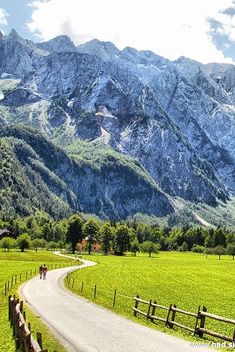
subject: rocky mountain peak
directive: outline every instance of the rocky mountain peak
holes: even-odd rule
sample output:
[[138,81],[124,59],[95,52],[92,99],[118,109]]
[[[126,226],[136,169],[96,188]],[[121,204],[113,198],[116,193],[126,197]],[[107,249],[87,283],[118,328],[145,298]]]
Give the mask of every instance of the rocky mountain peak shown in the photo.
[[110,42],[106,42],[95,39],[92,40],[84,44],[82,44],[77,47],[77,51],[81,53],[85,53],[98,56],[103,60],[106,61],[114,60],[115,58],[119,57],[120,53],[120,51],[114,44]]
[[73,42],[68,36],[64,35],[61,35],[46,42],[44,42],[37,44],[37,47],[48,52],[74,52],[76,51],[76,47]]
[[10,38],[18,39],[18,38],[22,39],[14,28],[12,28],[8,36]]

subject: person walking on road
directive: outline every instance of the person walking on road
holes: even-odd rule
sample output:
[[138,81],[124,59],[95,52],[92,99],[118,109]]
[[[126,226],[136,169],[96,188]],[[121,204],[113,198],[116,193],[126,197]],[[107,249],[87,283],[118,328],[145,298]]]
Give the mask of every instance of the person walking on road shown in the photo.
[[48,269],[47,267],[44,263],[43,268],[43,273],[42,271],[43,280],[46,279],[46,276]]
[[44,266],[40,265],[39,270],[40,279],[42,279],[43,271],[43,267]]

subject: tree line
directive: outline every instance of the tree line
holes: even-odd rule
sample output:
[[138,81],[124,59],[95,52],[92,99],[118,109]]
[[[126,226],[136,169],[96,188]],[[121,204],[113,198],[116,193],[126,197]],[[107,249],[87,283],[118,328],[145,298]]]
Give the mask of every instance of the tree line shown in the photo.
[[[135,254],[140,251],[150,253],[157,252],[159,249],[168,251],[170,250],[183,251],[204,252],[208,254],[214,253],[220,255],[227,253],[234,256],[235,254],[235,231],[220,227],[218,228],[192,227],[161,227],[156,224],[152,225],[129,219],[125,221],[103,221],[94,217],[89,217],[84,214],[75,214],[69,217],[59,221],[55,221],[46,213],[42,211],[36,211],[35,214],[24,218],[19,218],[13,219],[8,222],[0,221],[0,228],[6,228],[10,230],[14,236],[16,243],[13,238],[10,246],[17,246],[22,249],[19,244],[20,238],[29,242],[25,249],[30,246],[36,249],[46,247],[50,249],[61,248],[66,248],[74,253],[80,250],[82,241],[86,243],[86,249],[90,255],[94,244],[98,243],[101,249],[105,254],[112,253],[116,255],[123,255],[126,251],[130,251]],[[6,246],[6,239],[1,239],[0,244],[2,247]]]

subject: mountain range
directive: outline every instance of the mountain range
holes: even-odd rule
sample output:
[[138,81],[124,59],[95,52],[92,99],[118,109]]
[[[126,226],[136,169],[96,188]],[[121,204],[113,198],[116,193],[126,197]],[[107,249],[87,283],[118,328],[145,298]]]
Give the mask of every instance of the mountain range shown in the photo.
[[[33,207],[40,207],[53,215],[62,216],[68,212],[81,211],[96,214],[102,218],[123,219],[141,212],[155,217],[172,216],[182,209],[197,209],[202,217],[213,221],[202,209],[214,209],[223,208],[221,219],[226,212],[229,223],[233,223],[235,182],[235,66],[231,64],[221,64],[213,63],[205,65],[184,57],[170,61],[149,51],[138,51],[130,47],[120,50],[111,43],[94,40],[76,47],[68,36],[60,36],[43,43],[34,43],[19,36],[13,29],[10,35],[0,35],[0,133],[3,150],[7,150],[22,176],[31,185],[25,189],[34,190]],[[16,213],[25,214],[28,210],[20,205],[27,197],[32,204],[32,196],[23,194]],[[2,204],[9,204],[10,214],[15,208],[9,199],[11,191]],[[47,205],[40,201],[39,192],[46,193]],[[7,179],[0,184],[2,189],[9,187]],[[17,184],[15,180],[11,180],[12,187]]]

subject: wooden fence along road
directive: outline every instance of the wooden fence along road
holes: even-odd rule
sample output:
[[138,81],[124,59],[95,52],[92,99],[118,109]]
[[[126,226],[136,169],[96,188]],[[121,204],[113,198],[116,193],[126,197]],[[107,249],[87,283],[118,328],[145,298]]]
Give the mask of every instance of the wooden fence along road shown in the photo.
[[[85,287],[91,288],[91,294],[93,299],[96,299],[98,293],[104,292],[111,295],[109,296],[112,300],[112,307],[115,308],[117,297],[122,297],[126,299],[135,300],[135,305],[131,308],[134,312],[134,316],[137,316],[137,313],[145,317],[153,322],[158,321],[165,323],[166,327],[172,328],[175,326],[186,330],[192,333],[197,336],[201,337],[205,334],[230,342],[235,343],[235,328],[232,337],[226,336],[216,332],[206,329],[205,326],[206,318],[216,320],[225,323],[230,324],[235,326],[235,320],[230,319],[226,318],[213,314],[207,312],[207,308],[203,306],[202,311],[199,306],[197,313],[190,312],[177,308],[177,306],[172,304],[168,307],[156,303],[158,302],[152,300],[148,301],[141,299],[138,295],[134,298],[120,293],[115,289],[114,291],[109,291],[101,289],[96,285],[93,286],[85,285],[84,282],[79,283],[76,279],[68,274],[67,277],[67,283],[72,289],[76,288],[76,293],[83,295],[83,291]],[[184,315],[189,316],[196,319],[192,327],[184,325],[176,321],[177,316]],[[165,311],[166,313],[165,317],[159,316],[156,313],[157,310]],[[146,309],[143,311],[139,309],[139,304],[144,304]]]
[[47,350],[43,350],[42,345],[42,337],[41,333],[37,333],[37,341],[34,340],[31,335],[31,328],[30,323],[26,326],[26,316],[23,310],[23,301],[19,302],[19,300],[12,296],[9,296],[9,318],[11,325],[13,328],[13,335],[15,339],[16,343],[16,347],[18,351],[29,352],[47,352]]
[[[28,271],[27,272],[21,273],[14,275],[6,282],[4,284],[3,288],[1,289],[4,293],[5,297],[10,293],[10,291],[16,284],[27,281],[29,279],[38,274],[38,269],[34,268],[36,269]],[[57,269],[63,267],[71,266],[73,265],[77,265],[77,263],[71,264],[73,263],[53,263],[47,265],[49,271],[50,270]]]
[[[201,337],[205,334],[227,341],[234,343],[235,341],[235,328],[234,329],[233,336],[231,337],[223,335],[217,332],[212,331],[205,328],[205,323],[206,319],[213,319],[224,323],[231,324],[235,327],[235,321],[231,319],[222,317],[217,315],[213,314],[207,312],[207,308],[203,306],[201,311],[200,306],[197,313],[190,312],[177,308],[177,306],[172,304],[168,307],[162,305],[158,305],[156,301],[152,302],[152,300],[147,301],[142,299],[138,295],[134,298],[135,304],[132,308],[133,312],[134,312],[134,316],[137,316],[137,313],[141,315],[154,322],[155,320],[160,321],[170,328],[172,328],[175,326],[187,330],[200,337]],[[176,313],[177,313],[193,317],[195,318],[195,324],[194,328],[176,322]],[[164,318],[156,315],[156,309],[166,310],[166,317]],[[139,304],[144,304],[147,311],[143,311],[139,309]]]

